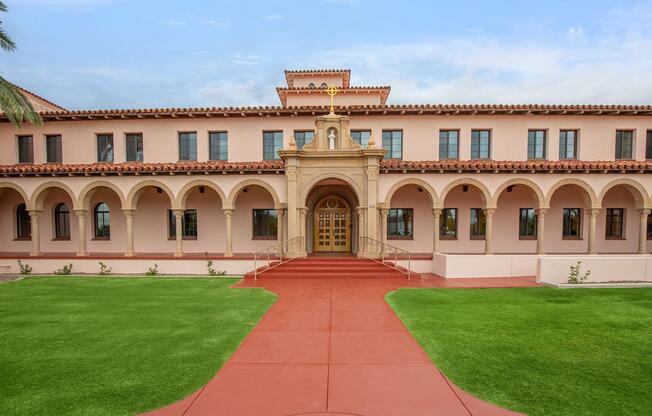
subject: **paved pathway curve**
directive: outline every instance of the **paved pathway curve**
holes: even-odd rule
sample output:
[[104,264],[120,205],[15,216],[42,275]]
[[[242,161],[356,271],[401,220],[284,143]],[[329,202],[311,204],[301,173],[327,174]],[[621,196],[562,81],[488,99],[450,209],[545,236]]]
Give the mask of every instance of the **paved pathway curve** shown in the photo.
[[215,377],[199,391],[182,401],[148,414],[159,416],[235,415],[240,416],[359,415],[363,416],[406,415],[513,415],[517,414],[476,399],[450,383],[432,363],[384,300],[385,294],[400,287],[435,287],[455,285],[462,287],[472,287],[475,280],[483,287],[528,286],[536,285],[531,279],[456,279],[457,283],[431,278],[407,280],[399,278],[373,279],[321,279],[296,277],[289,279],[260,279],[256,282],[245,279],[239,287],[264,287],[278,294],[279,299]]

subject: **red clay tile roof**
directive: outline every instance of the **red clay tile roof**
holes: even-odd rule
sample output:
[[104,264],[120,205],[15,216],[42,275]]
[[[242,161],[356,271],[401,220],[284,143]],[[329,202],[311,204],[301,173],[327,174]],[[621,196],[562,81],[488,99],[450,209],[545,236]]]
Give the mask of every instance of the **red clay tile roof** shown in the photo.
[[[0,165],[0,176],[63,175],[83,175],[88,176],[101,175],[160,174],[237,173],[243,172],[254,173],[284,172],[284,161],[240,162],[222,162],[218,161],[198,162],[144,163],[103,163],[81,164],[30,164]],[[382,160],[380,164],[381,173],[390,173],[414,171],[435,172],[455,172],[459,171],[482,172],[515,172],[528,173],[533,172],[576,173],[593,172],[652,172],[652,161],[481,161],[416,161]]]
[[244,172],[272,172],[283,171],[284,167],[283,161],[237,162],[209,161],[205,162],[182,162],[160,163],[140,163],[136,162],[118,163],[65,164],[30,164],[0,165],[0,175],[8,176],[25,175],[51,175],[55,174],[74,175],[130,174],[168,174],[179,173]]
[[380,161],[380,171],[498,171],[516,171],[520,172],[539,171],[553,171],[562,173],[569,171],[576,172],[595,171],[652,171],[652,161],[581,161],[577,160],[569,161],[504,161],[482,160],[460,160],[422,161],[413,161],[393,160],[389,159]]
[[[612,116],[617,115],[648,116],[652,115],[652,105],[540,105],[536,104],[522,105],[483,104],[473,105],[418,104],[420,105],[374,105],[336,106],[336,113],[346,115],[476,115],[563,115]],[[93,110],[63,111],[50,111],[41,113],[42,118],[47,121],[74,120],[91,120],[165,118],[262,117],[273,116],[281,117],[312,116],[329,113],[329,106],[255,106],[253,107],[221,107],[175,108],[125,109]],[[7,119],[0,117],[1,122]]]
[[67,111],[66,109],[40,96],[22,87],[15,84],[11,84],[13,85],[24,94],[28,96],[29,97],[30,95],[35,98],[42,101],[48,105],[58,109],[62,111]]

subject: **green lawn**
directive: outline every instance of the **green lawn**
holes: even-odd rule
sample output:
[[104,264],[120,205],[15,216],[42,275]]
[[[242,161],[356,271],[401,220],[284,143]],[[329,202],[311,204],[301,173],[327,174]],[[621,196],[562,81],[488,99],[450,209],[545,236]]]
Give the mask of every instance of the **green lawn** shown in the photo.
[[652,415],[652,289],[580,289],[522,288],[518,289],[404,289],[388,294],[387,300],[435,363],[453,382],[482,399],[531,415]]
[[40,277],[0,284],[0,415],[129,415],[158,407],[186,397],[204,384],[214,375],[275,300],[275,295],[260,289],[228,289],[237,279],[197,278],[113,278],[69,277]]

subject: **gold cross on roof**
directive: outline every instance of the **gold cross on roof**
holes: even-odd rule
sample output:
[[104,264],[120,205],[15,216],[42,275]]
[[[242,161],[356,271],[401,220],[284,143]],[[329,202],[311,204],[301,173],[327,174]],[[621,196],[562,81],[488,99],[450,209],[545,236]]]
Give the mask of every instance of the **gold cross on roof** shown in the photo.
[[330,114],[334,114],[334,97],[339,91],[339,89],[332,84],[331,84],[323,91],[325,92],[329,95],[331,99],[330,110]]

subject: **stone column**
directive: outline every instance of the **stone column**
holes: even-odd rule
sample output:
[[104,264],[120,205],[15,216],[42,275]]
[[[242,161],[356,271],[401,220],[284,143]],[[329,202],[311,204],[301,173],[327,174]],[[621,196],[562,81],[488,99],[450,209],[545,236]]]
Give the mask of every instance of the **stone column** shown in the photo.
[[78,256],[87,256],[88,254],[87,250],[86,237],[87,236],[86,231],[86,219],[88,215],[89,210],[74,210],[74,212],[77,216],[78,220],[78,225],[79,243],[78,252],[75,254]]
[[179,257],[183,256],[183,224],[184,210],[180,209],[174,209],[173,211],[175,218],[175,223],[176,245],[176,250],[174,254],[175,257]]
[[597,217],[601,209],[597,208],[592,208],[589,212],[589,223],[588,246],[588,254],[592,255],[593,254],[597,254],[596,247]]
[[379,208],[380,220],[380,241],[383,243],[387,243],[387,222],[388,208],[381,208],[380,210]]
[[228,208],[223,210],[225,215],[226,223],[226,249],[225,254],[224,252],[225,257],[233,257],[232,236],[232,221],[233,209]]
[[303,237],[303,241],[297,249],[298,254],[302,255],[306,253],[307,230],[307,226],[306,217],[308,213],[308,208],[302,207],[303,208],[298,208],[299,214],[300,223],[299,236]]
[[437,208],[432,210],[433,216],[433,238],[432,249],[433,255],[440,252],[440,221],[442,209]]
[[362,207],[358,206],[355,209],[358,219],[358,242],[357,253],[358,257],[362,257],[366,250],[366,244],[363,240],[364,234],[364,229],[365,222],[364,215],[364,211]]
[[537,239],[536,254],[540,255],[545,254],[544,244],[545,226],[545,216],[547,212],[547,209],[537,209]]
[[132,209],[126,209],[122,211],[126,218],[127,242],[127,250],[124,256],[130,257],[134,256],[134,247],[133,224],[133,217],[136,211]]
[[486,208],[485,211],[486,222],[485,239],[485,255],[493,254],[492,239],[493,241],[493,216],[496,210],[492,208]]
[[647,225],[648,217],[650,214],[651,210],[647,209],[640,209],[640,218],[639,239],[639,243],[638,254],[647,254]]
[[31,218],[31,228],[32,250],[29,256],[38,256],[42,254],[40,251],[40,242],[39,221],[42,211],[38,210],[30,210],[29,214]]
[[282,208],[276,208],[277,216],[277,239],[280,244],[281,242],[281,250],[282,254],[285,254],[284,249],[283,242],[284,244],[284,218],[285,210]]

